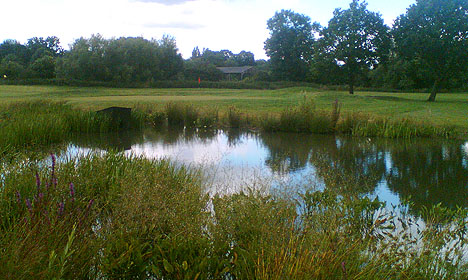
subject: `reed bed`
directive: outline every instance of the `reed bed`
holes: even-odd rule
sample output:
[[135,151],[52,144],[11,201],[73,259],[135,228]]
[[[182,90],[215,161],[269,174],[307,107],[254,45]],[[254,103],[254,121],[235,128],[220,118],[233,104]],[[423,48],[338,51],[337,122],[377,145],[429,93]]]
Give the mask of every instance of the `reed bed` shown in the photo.
[[[27,102],[10,104],[1,108],[0,119],[0,151],[7,148],[12,149],[38,147],[45,146],[62,142],[73,134],[85,133],[108,132],[116,131],[120,129],[118,124],[108,116],[94,112],[73,109],[70,105],[63,103],[41,101],[39,102]],[[139,110],[132,113],[131,126],[135,128],[141,128],[145,120],[145,116]]]
[[[162,110],[149,105],[135,107],[132,111],[130,123],[130,127],[134,129],[140,129],[145,126],[160,127],[168,125],[181,127],[216,128],[249,128],[272,132],[285,132],[331,134],[337,133],[363,137],[407,138],[426,137],[432,137],[455,138],[460,136],[455,127],[445,126],[441,127],[435,126],[428,122],[422,123],[404,119],[398,121],[364,114],[341,114],[340,109],[341,105],[337,99],[333,104],[331,112],[317,109],[312,99],[305,97],[298,106],[288,108],[278,114],[258,115],[250,115],[241,111],[234,106],[230,106],[226,112],[219,111],[216,107],[205,109],[196,108],[193,104],[175,103],[168,103]],[[11,104],[3,107],[0,116],[0,153],[22,149],[38,148],[63,142],[73,134],[87,133],[114,132],[122,128],[108,116],[89,111],[77,110],[64,103],[45,102],[28,102]]]

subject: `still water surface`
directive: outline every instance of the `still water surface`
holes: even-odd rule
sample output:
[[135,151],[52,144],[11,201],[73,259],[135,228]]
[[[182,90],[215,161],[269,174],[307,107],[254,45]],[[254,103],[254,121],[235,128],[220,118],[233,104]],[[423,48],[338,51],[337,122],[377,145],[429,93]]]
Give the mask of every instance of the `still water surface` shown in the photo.
[[353,191],[373,198],[377,197],[389,205],[399,204],[402,200],[412,201],[411,211],[418,211],[423,207],[440,203],[447,207],[468,207],[468,142],[427,139],[405,140],[377,139],[283,133],[264,133],[242,132],[238,130],[210,130],[166,129],[167,130],[98,135],[89,135],[74,139],[66,149],[65,154],[72,156],[93,150],[116,149],[150,158],[168,158],[176,162],[202,168],[208,179],[212,192],[236,192],[246,187],[262,188],[267,191],[280,190],[299,191],[312,186],[317,188],[338,187],[344,191]]

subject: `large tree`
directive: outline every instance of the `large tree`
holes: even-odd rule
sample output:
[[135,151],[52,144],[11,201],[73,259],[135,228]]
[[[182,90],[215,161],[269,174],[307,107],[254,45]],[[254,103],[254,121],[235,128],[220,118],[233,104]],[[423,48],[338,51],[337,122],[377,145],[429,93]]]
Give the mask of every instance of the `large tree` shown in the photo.
[[364,70],[377,67],[379,63],[388,57],[391,44],[389,29],[385,24],[380,14],[367,10],[367,3],[353,0],[348,10],[336,9],[333,14],[333,18],[329,21],[328,26],[322,29],[320,33],[322,37],[319,40],[317,44],[317,53],[321,60],[329,61],[344,71],[349,85],[349,93],[354,95],[354,87],[357,76],[362,74]]
[[293,12],[289,10],[282,10],[276,13],[272,18],[267,21],[267,26],[270,31],[270,36],[265,43],[265,50],[267,55],[270,59],[272,70],[272,75],[274,79],[301,81],[305,79],[309,70],[310,62],[312,58],[314,38],[313,31],[313,26],[309,17],[304,15]]
[[434,101],[440,86],[451,78],[465,74],[468,66],[468,0],[417,0],[417,3],[408,8],[407,12],[396,20],[393,29],[393,33],[396,45],[396,50],[399,55],[410,61],[415,61],[429,70],[429,74],[433,82],[433,87],[428,101]]

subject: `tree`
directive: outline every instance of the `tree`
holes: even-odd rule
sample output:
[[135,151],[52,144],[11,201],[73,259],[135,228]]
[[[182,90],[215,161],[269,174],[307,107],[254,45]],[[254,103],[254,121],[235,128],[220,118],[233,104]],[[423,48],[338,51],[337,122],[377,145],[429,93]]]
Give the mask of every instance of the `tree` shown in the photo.
[[59,38],[55,36],[50,36],[46,38],[40,37],[35,37],[28,39],[26,46],[29,52],[30,56],[30,63],[32,63],[36,60],[45,56],[49,56],[56,57],[63,55],[64,49],[61,47]]
[[22,45],[18,41],[10,39],[6,39],[3,43],[0,44],[0,63],[4,58],[9,57],[8,61],[14,61],[23,65],[26,65],[29,61],[28,52],[26,46]]
[[46,79],[51,79],[55,77],[55,72],[56,60],[51,56],[45,55],[40,58],[36,59],[30,66],[31,70],[33,71],[33,75],[36,77]]
[[264,49],[271,62],[272,70],[272,74],[274,78],[282,80],[288,80],[301,81],[305,80],[308,73],[313,51],[313,44],[315,40],[313,33],[313,27],[310,18],[307,16],[293,12],[289,10],[282,10],[276,13],[272,18],[267,21],[267,26],[270,31],[270,37],[266,40]]
[[468,1],[464,0],[417,0],[417,3],[408,8],[407,12],[396,20],[393,29],[393,33],[396,46],[396,53],[410,61],[415,61],[420,63],[421,67],[425,67],[430,70],[429,74],[433,82],[433,86],[428,101],[435,101],[436,95],[440,88],[441,84],[445,83],[451,78],[466,74],[468,63]]
[[380,14],[367,10],[367,3],[357,0],[353,0],[348,10],[335,9],[333,18],[329,21],[328,26],[322,29],[320,33],[322,37],[319,40],[317,44],[317,52],[321,60],[329,61],[339,66],[344,72],[347,77],[349,88],[349,93],[354,95],[354,87],[356,79],[365,70],[377,67],[379,63],[386,59],[389,53],[391,43],[389,29],[385,24]]

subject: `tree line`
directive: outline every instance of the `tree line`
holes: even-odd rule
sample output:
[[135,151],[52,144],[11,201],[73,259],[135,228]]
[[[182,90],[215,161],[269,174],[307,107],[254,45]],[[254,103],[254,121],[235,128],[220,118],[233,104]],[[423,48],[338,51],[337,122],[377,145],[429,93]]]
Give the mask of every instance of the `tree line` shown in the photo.
[[60,45],[60,39],[54,36],[43,38],[32,37],[24,45],[15,40],[5,40],[0,46],[0,73],[5,78],[17,80],[22,79],[61,79],[115,83],[119,85],[141,85],[157,81],[184,80],[201,80],[218,81],[223,79],[223,73],[216,67],[243,66],[254,66],[258,64],[253,53],[245,51],[236,54],[228,50],[214,51],[207,49],[200,50],[196,46],[190,59],[184,60],[178,51],[175,39],[167,34],[159,40],[154,39],[148,40],[141,37],[124,37],[107,39],[98,34],[87,38],[79,38],[72,43],[69,50],[65,51]]
[[432,88],[428,101],[434,101],[437,93],[441,87],[452,88],[467,86],[468,77],[468,0],[418,0],[407,9],[406,13],[399,16],[391,28],[384,24],[381,14],[367,10],[367,2],[353,0],[347,9],[336,9],[327,27],[312,22],[308,16],[285,10],[276,13],[268,22],[270,36],[265,43],[265,51],[270,58],[272,75],[275,79],[304,81],[308,80],[322,84],[348,84],[350,93],[353,94],[355,85],[373,86],[397,89]]
[[418,0],[396,19],[392,27],[386,26],[380,13],[368,11],[366,1],[352,0],[348,9],[336,9],[327,26],[322,26],[305,15],[288,10],[279,11],[266,23],[270,34],[264,45],[269,60],[256,60],[252,52],[244,51],[236,54],[228,50],[215,51],[194,47],[191,58],[184,60],[178,51],[175,38],[165,35],[160,40],[128,37],[106,39],[99,35],[93,35],[89,38],[79,38],[72,43],[69,50],[63,50],[58,37],[53,36],[45,38],[31,38],[24,45],[14,40],[7,40],[0,44],[0,74],[7,79],[57,79],[106,82],[122,85],[138,85],[170,80],[201,80],[220,81],[224,74],[216,67],[239,66],[257,66],[248,79],[252,81],[286,81],[309,82],[328,85],[347,85],[352,95],[356,86],[403,90],[432,88],[429,100],[434,102],[436,94],[440,89],[463,88],[468,84],[468,0]]

